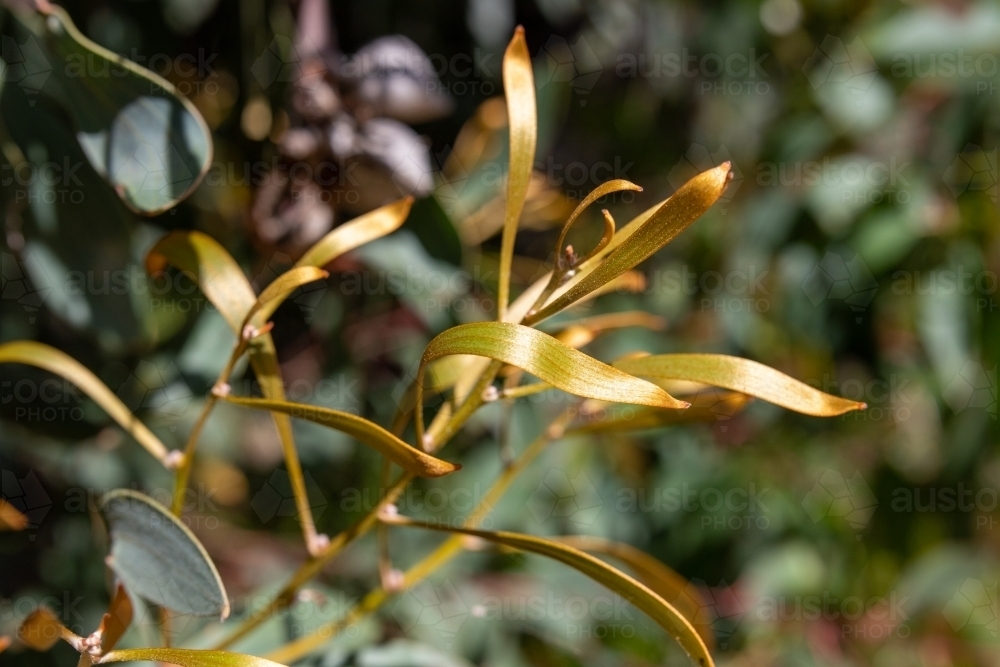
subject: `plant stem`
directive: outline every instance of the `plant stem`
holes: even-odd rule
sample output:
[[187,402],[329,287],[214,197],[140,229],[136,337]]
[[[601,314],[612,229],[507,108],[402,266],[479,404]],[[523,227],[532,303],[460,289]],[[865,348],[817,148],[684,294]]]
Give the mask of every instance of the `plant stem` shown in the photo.
[[[498,478],[477,506],[466,518],[464,525],[474,527],[488,515],[519,474],[542,453],[548,444],[562,437],[565,427],[575,414],[575,409],[569,408],[553,421]],[[285,664],[291,663],[304,657],[333,637],[345,628],[378,609],[392,594],[379,587],[369,592],[358,605],[349,610],[343,618],[323,626],[267,655],[268,659]],[[465,537],[453,535],[404,573],[404,589],[411,587],[428,576],[448,562],[464,549]]]

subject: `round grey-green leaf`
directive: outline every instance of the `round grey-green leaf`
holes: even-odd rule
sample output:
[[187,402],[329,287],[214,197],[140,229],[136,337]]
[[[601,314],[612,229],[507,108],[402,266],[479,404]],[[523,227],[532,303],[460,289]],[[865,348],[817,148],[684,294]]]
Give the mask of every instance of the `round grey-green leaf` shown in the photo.
[[191,531],[164,507],[144,494],[132,490],[120,489],[106,494],[99,505],[110,530],[111,548],[108,564],[129,592],[151,603],[179,613],[227,618],[230,608],[228,598],[218,572],[204,548]]

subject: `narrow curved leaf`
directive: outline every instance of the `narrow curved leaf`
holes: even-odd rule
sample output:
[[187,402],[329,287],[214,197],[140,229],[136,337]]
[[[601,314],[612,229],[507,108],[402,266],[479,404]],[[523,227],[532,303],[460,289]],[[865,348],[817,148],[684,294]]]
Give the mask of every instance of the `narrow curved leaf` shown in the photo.
[[425,477],[438,477],[457,471],[461,466],[441,460],[411,446],[377,424],[353,414],[319,406],[283,401],[225,396],[222,400],[239,406],[282,413],[297,418],[304,419],[346,433],[376,450],[411,473]]
[[292,269],[279,276],[263,290],[250,310],[246,317],[244,327],[249,324],[258,328],[262,327],[281,304],[296,290],[303,285],[325,278],[329,275],[327,271],[311,266],[300,266]]
[[743,393],[807,415],[826,417],[841,415],[847,412],[867,408],[866,404],[827,394],[756,361],[721,354],[668,354],[622,359],[614,363],[614,367],[640,376],[696,382],[724,388]]
[[674,570],[658,559],[628,544],[590,536],[574,535],[555,538],[559,542],[585,552],[603,555],[613,558],[627,565],[635,574],[638,579],[665,600],[672,604],[693,626],[709,649],[714,646],[714,635],[711,628],[712,618],[707,611],[709,606],[695,586]]
[[509,127],[509,164],[506,205],[501,247],[498,293],[498,319],[503,322],[509,299],[510,281],[514,250],[514,243],[532,172],[537,140],[537,120],[535,90],[532,65],[522,27],[518,26],[505,52],[503,61],[502,72]]
[[497,531],[487,531],[436,525],[397,516],[383,514],[379,516],[386,523],[424,528],[473,536],[504,546],[545,556],[561,562],[579,571],[619,594],[646,613],[676,639],[695,664],[704,667],[714,665],[706,645],[688,619],[673,606],[650,588],[597,558],[575,548],[549,539],[516,533]]
[[107,180],[125,204],[137,214],[154,215],[170,209],[195,189],[209,169],[212,157],[212,140],[209,128],[193,104],[177,92],[171,83],[154,73],[100,46],[82,35],[62,8],[44,3],[42,10],[47,19],[34,29],[42,34],[46,47],[62,62],[52,70],[51,82],[42,90],[51,93],[72,119],[81,147],[96,171]]
[[127,590],[151,603],[179,613],[226,618],[231,610],[223,584],[213,563],[204,548],[188,528],[155,500],[133,490],[119,489],[102,496],[100,509],[108,525],[111,538],[111,550],[107,562]]
[[120,662],[143,661],[165,663],[186,667],[285,667],[278,663],[259,657],[237,653],[213,650],[205,650],[170,648],[140,648],[113,651],[103,656],[96,664],[104,664]]
[[141,422],[130,411],[112,391],[95,375],[72,357],[50,346],[32,341],[15,341],[0,345],[0,363],[19,363],[40,368],[62,377],[82,390],[127,432],[161,462],[165,462],[169,451],[158,438]]
[[[600,198],[613,193],[627,190],[632,191],[642,191],[641,187],[622,178],[605,182],[598,186],[585,197],[571,214],[561,229],[555,248],[557,264],[563,249],[567,235],[581,214],[591,205]],[[609,215],[605,215],[605,228],[600,240],[594,249],[581,258],[581,262],[602,251],[611,241],[615,231],[614,221]]]
[[525,326],[500,322],[480,322],[456,326],[441,333],[430,342],[424,352],[418,375],[418,390],[423,377],[424,366],[435,359],[454,354],[474,355],[488,358],[518,367],[571,394],[608,401],[639,404],[663,408],[686,408],[688,404],[673,398],[667,392],[653,384],[619,371],[585,354],[565,345],[552,336]]
[[408,216],[414,201],[412,195],[398,201],[388,204],[341,225],[327,234],[309,249],[296,264],[297,267],[307,266],[324,267],[341,255],[360,246],[389,234],[399,228]]
[[[237,336],[241,336],[245,319],[256,302],[254,291],[237,263],[221,245],[208,235],[196,231],[172,232],[159,240],[146,256],[146,269],[151,273],[162,271],[169,263],[193,279],[211,303],[215,306]],[[292,483],[299,517],[310,553],[318,552],[319,547],[289,416],[281,414],[272,414]],[[273,339],[267,331],[251,340],[249,347],[250,363],[265,397],[276,400],[284,400],[285,393]]]
[[607,256],[591,270],[583,273],[579,280],[536,313],[530,315],[525,319],[526,324],[536,323],[565,308],[589,293],[642,262],[660,249],[698,218],[721,196],[730,178],[730,163],[726,163],[702,173],[688,181],[640,226],[636,228],[619,244],[613,247],[609,243]]

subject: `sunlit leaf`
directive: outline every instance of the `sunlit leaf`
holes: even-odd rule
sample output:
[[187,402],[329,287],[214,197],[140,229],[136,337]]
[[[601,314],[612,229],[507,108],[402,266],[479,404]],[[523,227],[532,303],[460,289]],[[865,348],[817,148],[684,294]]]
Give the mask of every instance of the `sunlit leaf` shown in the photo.
[[303,285],[325,278],[329,275],[326,271],[312,266],[299,266],[285,272],[268,285],[261,293],[247,315],[244,326],[250,325],[259,329],[264,325],[278,307],[294,292]]
[[572,567],[619,594],[649,615],[675,639],[696,664],[705,667],[714,664],[704,642],[687,618],[661,596],[650,588],[597,558],[575,548],[549,539],[516,533],[497,531],[486,531],[446,526],[416,521],[396,515],[383,514],[379,516],[386,523],[424,528],[473,536],[504,546],[534,553],[552,558]]
[[[432,340],[425,349],[418,374],[418,406],[422,400],[421,388],[425,366],[432,361],[450,355],[476,355],[515,366],[562,390],[575,395],[611,401],[646,405],[664,408],[685,408],[689,404],[675,399],[659,387],[619,371],[559,342],[555,337],[525,326],[500,322],[480,322],[456,326],[444,331]],[[420,410],[417,410],[418,431],[420,427]]]
[[100,508],[107,522],[111,538],[111,550],[107,562],[128,591],[155,605],[180,613],[227,618],[230,609],[228,598],[216,568],[202,545],[187,527],[156,501],[136,491],[118,488],[101,498]]
[[389,234],[400,227],[409,215],[413,202],[413,197],[408,197],[383,206],[339,226],[327,234],[307,251],[297,263],[297,267],[309,266],[324,267],[341,255],[360,246]]
[[0,531],[7,530],[13,530],[17,531],[25,529],[30,523],[29,519],[8,501],[0,498]]
[[609,253],[592,270],[581,273],[582,277],[540,310],[526,318],[525,323],[530,324],[540,321],[565,308],[589,293],[642,262],[659,250],[704,213],[723,193],[730,177],[730,164],[726,162],[721,165],[700,174],[686,183],[643,223],[632,231],[618,244],[609,244],[606,249]]
[[18,639],[23,643],[34,650],[43,652],[49,650],[59,639],[63,639],[72,644],[79,644],[80,638],[65,627],[54,612],[44,606],[40,606],[27,616],[18,629]]
[[588,344],[600,335],[609,331],[629,327],[640,327],[655,331],[662,331],[666,326],[666,322],[663,318],[644,311],[625,311],[627,312],[610,313],[584,318],[571,322],[554,336],[569,347],[579,348]]
[[761,363],[746,359],[726,355],[712,354],[668,354],[620,359],[613,366],[627,372],[646,377],[690,381],[721,387],[746,394],[804,414],[829,417],[867,408],[866,404],[827,394]]
[[113,651],[103,656],[96,664],[103,664],[119,662],[142,661],[165,663],[186,667],[285,667],[278,663],[259,657],[222,651],[169,648],[140,648]]
[[712,618],[708,611],[709,606],[695,586],[663,562],[639,549],[627,544],[595,537],[574,535],[555,538],[560,542],[581,551],[608,556],[617,560],[628,566],[639,580],[662,598],[672,604],[689,622],[698,632],[706,646],[710,649],[714,646],[714,635],[711,628]]
[[459,470],[460,466],[436,458],[407,444],[377,424],[353,414],[319,406],[283,401],[226,396],[221,399],[227,402],[250,408],[282,413],[297,418],[304,419],[346,433],[376,450],[411,473],[425,477],[438,477]]
[[113,392],[90,371],[70,356],[50,346],[31,341],[16,341],[0,345],[0,363],[18,363],[37,367],[58,375],[78,387],[103,409],[127,432],[162,463],[167,459],[168,451],[161,441],[143,424],[138,420]]
[[522,27],[518,26],[505,52],[502,71],[509,127],[509,147],[510,160],[507,184],[507,196],[501,247],[498,293],[498,319],[503,322],[509,299],[510,279],[514,248],[514,243],[532,171],[537,139],[537,122],[535,92],[532,65]]
[[[169,264],[180,270],[195,282],[220,313],[237,336],[241,336],[244,323],[256,300],[252,287],[237,263],[221,245],[208,235],[194,231],[170,233],[157,242],[146,256],[146,268],[151,274],[161,271]],[[310,553],[317,553],[320,548],[314,525],[289,417],[283,414],[271,414],[278,433],[294,492],[299,517]],[[249,359],[263,394],[269,399],[284,400],[285,394],[274,343],[270,333],[264,332],[252,339],[249,349]]]
[[71,118],[81,146],[95,170],[108,181],[125,204],[138,214],[153,215],[171,208],[190,194],[208,171],[213,156],[210,130],[195,106],[162,77],[100,46],[82,35],[63,8],[43,3],[39,6],[46,19],[32,26],[47,48],[59,62],[42,91],[52,94]]

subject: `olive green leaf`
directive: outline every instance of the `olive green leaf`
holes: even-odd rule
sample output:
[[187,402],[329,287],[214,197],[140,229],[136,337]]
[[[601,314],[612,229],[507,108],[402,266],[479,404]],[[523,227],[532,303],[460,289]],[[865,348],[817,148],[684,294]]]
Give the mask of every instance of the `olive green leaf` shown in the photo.
[[51,93],[71,118],[81,147],[95,170],[107,180],[125,204],[134,212],[145,215],[155,215],[171,208],[190,194],[208,171],[212,157],[212,140],[208,126],[192,103],[176,91],[172,84],[154,73],[100,46],[82,35],[63,8],[42,3],[41,8],[45,21],[32,22],[31,26],[60,64],[52,70],[52,79],[43,91]]
[[425,477],[438,477],[457,471],[461,466],[441,460],[411,446],[377,424],[353,414],[319,406],[285,401],[224,396],[220,400],[245,407],[282,413],[293,417],[307,420],[346,433],[376,450],[411,473]]
[[[220,313],[238,337],[242,337],[245,320],[257,301],[252,288],[239,266],[229,253],[211,237],[198,231],[179,231],[168,234],[157,242],[146,256],[146,270],[152,274],[162,271],[169,263],[193,279],[205,295]],[[309,550],[313,554],[320,549],[317,537],[289,417],[283,414],[271,414],[277,429],[296,500],[297,512]],[[249,342],[249,361],[266,398],[284,401],[285,393],[273,340],[269,332],[261,332]]]
[[223,584],[214,565],[204,548],[187,527],[156,501],[135,490],[119,489],[102,496],[100,509],[108,525],[111,539],[111,550],[107,562],[128,591],[151,603],[175,612],[203,616],[216,616],[224,620],[229,614],[230,606]]
[[391,233],[400,227],[408,216],[414,201],[412,195],[398,201],[388,204],[339,226],[327,234],[309,249],[296,264],[297,267],[307,266],[324,267],[338,257],[353,249]]
[[[581,270],[580,278],[571,283],[547,305],[526,317],[524,324],[534,324],[560,311],[589,293],[642,262],[669,242],[698,218],[722,195],[730,178],[730,163],[726,163],[702,173],[688,181],[642,224],[634,228],[617,244],[613,241],[605,249],[607,256],[590,270]],[[593,259],[601,257],[599,252]]]
[[696,630],[708,648],[714,647],[714,635],[711,628],[712,619],[708,611],[708,605],[696,587],[674,570],[656,558],[628,544],[591,536],[573,535],[554,538],[561,543],[582,551],[611,557],[627,565],[640,581],[665,600],[671,603],[690,623]]
[[78,387],[103,409],[126,431],[162,463],[166,463],[168,451],[161,441],[141,422],[133,416],[131,412],[112,391],[89,370],[70,356],[56,349],[44,344],[32,341],[15,341],[0,345],[0,363],[18,363],[40,368],[60,376]]
[[[664,408],[687,408],[688,404],[673,398],[660,387],[617,370],[560,342],[554,337],[529,327],[503,322],[479,322],[455,326],[441,333],[428,344],[423,354],[417,377],[417,406],[422,405],[422,385],[426,365],[434,360],[451,355],[475,355],[515,366],[562,390],[575,395],[609,401],[638,404]],[[418,432],[422,432],[421,409],[416,412]]]
[[514,243],[524,204],[533,167],[537,136],[537,118],[534,79],[531,60],[522,27],[518,26],[505,52],[502,68],[502,75],[507,106],[509,129],[509,168],[507,184],[507,195],[501,246],[498,292],[498,319],[503,322],[509,299],[510,281],[514,250]]
[[615,367],[630,373],[652,378],[690,381],[721,387],[746,394],[804,414],[824,417],[837,416],[850,411],[865,409],[867,404],[827,394],[761,363],[737,357],[717,354],[668,354],[621,359],[614,363]]
[[172,664],[181,667],[285,667],[278,663],[259,657],[223,651],[170,648],[141,648],[112,651],[103,656],[96,664],[105,664],[118,662],[145,661]]
[[549,557],[572,567],[619,594],[650,616],[674,638],[697,665],[706,667],[714,664],[705,643],[685,616],[652,589],[597,558],[575,548],[549,539],[517,533],[497,531],[487,531],[438,525],[422,522],[383,512],[380,516],[381,521],[392,524],[424,528],[473,536],[500,545]]

